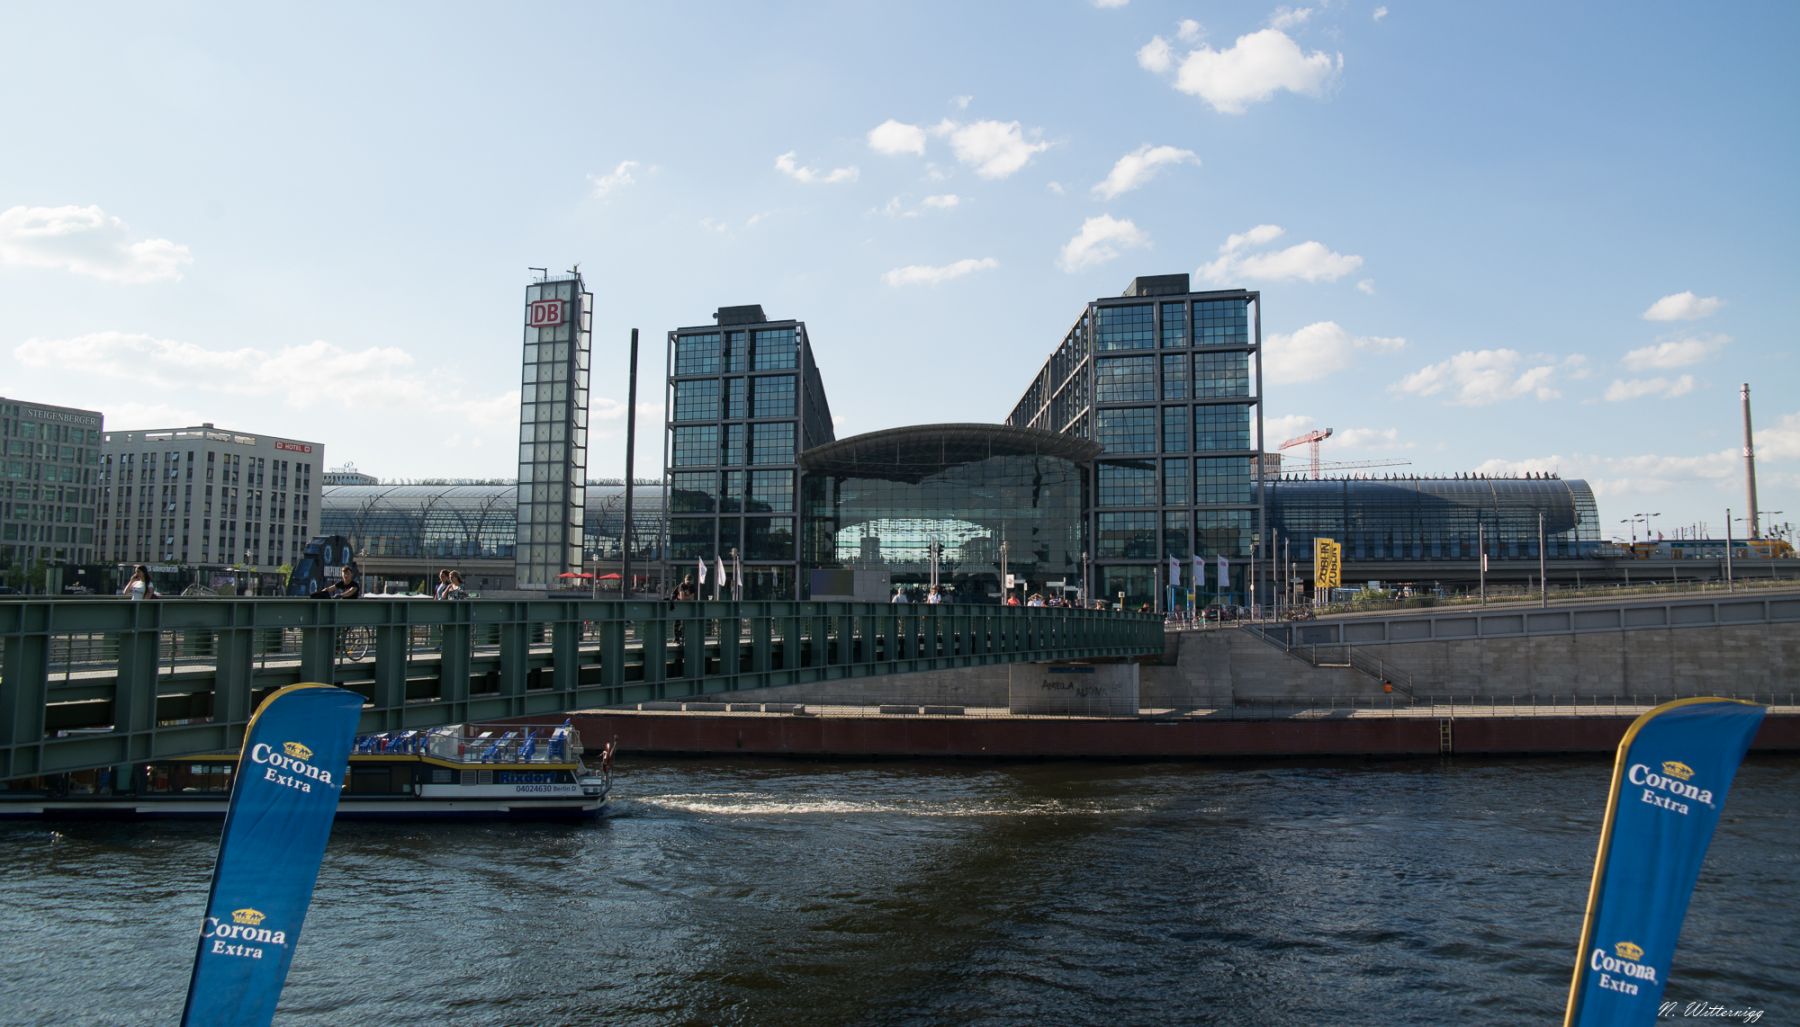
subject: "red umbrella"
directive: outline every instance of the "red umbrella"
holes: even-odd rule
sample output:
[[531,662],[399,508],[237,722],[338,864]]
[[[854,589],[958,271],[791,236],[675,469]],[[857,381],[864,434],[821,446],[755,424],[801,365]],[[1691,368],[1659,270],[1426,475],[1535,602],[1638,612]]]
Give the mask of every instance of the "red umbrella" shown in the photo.
[[621,576],[619,573],[606,573],[608,574],[599,575],[597,580],[620,580]]
[[569,572],[558,574],[558,578],[567,579],[589,579],[595,576],[587,573]]

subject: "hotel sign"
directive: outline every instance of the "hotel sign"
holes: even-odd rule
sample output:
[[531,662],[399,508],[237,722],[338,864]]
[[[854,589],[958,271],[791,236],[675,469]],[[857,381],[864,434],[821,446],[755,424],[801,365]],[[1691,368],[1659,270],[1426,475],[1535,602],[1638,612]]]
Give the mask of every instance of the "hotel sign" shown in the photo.
[[528,327],[538,328],[559,326],[565,322],[566,301],[557,299],[532,301],[529,305]]
[[310,453],[314,450],[312,446],[306,444],[282,441],[276,441],[273,447],[277,450],[304,453]]

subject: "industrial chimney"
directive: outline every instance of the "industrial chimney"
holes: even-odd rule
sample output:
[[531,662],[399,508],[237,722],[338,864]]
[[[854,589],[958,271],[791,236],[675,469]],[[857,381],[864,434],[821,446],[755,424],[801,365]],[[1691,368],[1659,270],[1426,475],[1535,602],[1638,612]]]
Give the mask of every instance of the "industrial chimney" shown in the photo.
[[1758,506],[1757,501],[1749,384],[1743,383],[1741,392],[1744,428],[1744,445],[1743,450],[1745,462],[1749,526],[1749,538],[1754,539],[1760,538]]

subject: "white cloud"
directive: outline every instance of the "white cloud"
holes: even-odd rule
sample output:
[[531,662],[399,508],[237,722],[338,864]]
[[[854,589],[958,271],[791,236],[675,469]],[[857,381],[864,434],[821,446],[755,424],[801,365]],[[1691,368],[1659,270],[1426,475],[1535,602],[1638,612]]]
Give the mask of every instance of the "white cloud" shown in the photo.
[[1354,272],[1363,264],[1363,257],[1336,253],[1317,241],[1308,241],[1282,249],[1253,253],[1245,252],[1251,247],[1264,245],[1283,235],[1283,228],[1273,225],[1259,225],[1244,233],[1231,235],[1220,248],[1221,257],[1197,269],[1201,277],[1216,283],[1234,283],[1249,279],[1271,281],[1287,280],[1318,281],[1334,281]]
[[1376,21],[1382,20],[1388,15],[1389,11],[1386,6],[1378,6],[1373,10],[1372,19]]
[[1119,8],[1128,5],[1129,0],[1091,0],[1092,4],[1097,8],[1106,9]]
[[183,266],[193,263],[189,248],[165,239],[133,239],[123,220],[106,214],[99,206],[67,206],[53,207],[14,206],[0,213],[0,265],[57,269],[112,282],[135,284],[181,280]]
[[798,165],[795,159],[796,155],[795,151],[789,151],[775,158],[775,167],[784,174],[802,184],[836,184],[856,181],[859,176],[859,170],[853,166],[834,169],[828,172],[822,173],[813,168]]
[[1356,288],[1361,292],[1367,295],[1375,295],[1376,291],[1375,284],[1373,279],[1361,279],[1356,284]]
[[925,152],[927,139],[925,130],[920,126],[901,122],[890,118],[867,133],[867,140],[870,148],[885,155],[913,154],[922,156]]
[[614,190],[634,185],[636,181],[634,172],[643,166],[636,160],[626,160],[619,163],[612,172],[600,176],[588,175],[592,185],[592,196],[596,199],[604,199]]
[[1277,30],[1283,30],[1304,24],[1309,20],[1314,10],[1304,7],[1297,8],[1279,7],[1272,16],[1269,23],[1271,27]]
[[1137,62],[1143,69],[1159,74],[1167,72],[1173,65],[1172,51],[1169,43],[1160,36],[1156,36],[1137,51]]
[[933,128],[934,134],[948,136],[957,159],[964,164],[973,166],[977,174],[984,178],[1003,179],[1023,168],[1034,155],[1049,148],[1050,143],[1026,141],[1019,122],[987,120],[961,124],[946,119]]
[[1493,477],[1514,477],[1529,474],[1554,473],[1559,474],[1566,459],[1559,455],[1510,459],[1495,458],[1484,461],[1472,469],[1473,473]]
[[1150,182],[1161,166],[1185,163],[1199,166],[1200,160],[1195,152],[1167,145],[1153,146],[1146,144],[1118,159],[1105,180],[1095,185],[1091,190],[1096,197],[1109,200]]
[[953,98],[952,102],[958,110],[966,110],[975,98],[971,95],[960,95]]
[[1263,427],[1265,452],[1274,452],[1281,442],[1305,433],[1317,427],[1317,420],[1310,415],[1302,414],[1293,414],[1265,418]]
[[913,265],[892,269],[882,276],[883,282],[891,288],[917,284],[935,285],[981,271],[999,267],[999,262],[993,258],[967,258],[948,265],[939,266]]
[[961,198],[955,194],[938,194],[924,197],[917,206],[909,206],[906,199],[900,196],[893,197],[883,206],[872,211],[893,218],[910,219],[918,217],[927,210],[947,210],[955,208],[961,204]]
[[1635,371],[1674,369],[1699,363],[1710,358],[1731,341],[1729,336],[1715,335],[1666,341],[1630,351],[1621,359],[1625,366]]
[[1059,182],[1055,181],[1046,182],[1046,189],[1054,195],[1064,195],[1066,191],[1064,186]]
[[[1343,68],[1342,54],[1331,55],[1319,50],[1307,54],[1279,28],[1268,28],[1238,38],[1230,49],[1217,50],[1203,44],[1189,51],[1177,67],[1174,85],[1180,91],[1200,98],[1221,113],[1242,114],[1249,104],[1268,100],[1282,90],[1315,97],[1323,95]],[[1174,64],[1167,42],[1157,36],[1137,52],[1139,65],[1160,75]]]
[[292,388],[294,381],[316,380],[336,383],[322,397],[333,402],[416,399],[430,403],[433,384],[417,371],[413,356],[398,347],[370,347],[353,351],[323,340],[269,349],[249,347],[210,349],[196,344],[135,333],[104,331],[63,339],[30,338],[12,350],[19,362],[30,367],[79,370],[83,375],[127,381],[151,391],[184,396],[195,391],[283,399],[289,406],[303,406],[319,400],[321,394]]
[[1544,402],[1561,396],[1553,384],[1559,371],[1579,370],[1584,360],[1578,357],[1565,358],[1562,362],[1531,363],[1518,351],[1503,348],[1461,352],[1448,360],[1426,366],[1406,376],[1392,387],[1394,392],[1429,397],[1445,392],[1447,401],[1463,405],[1485,405],[1504,400],[1530,396]]
[[729,225],[724,221],[710,217],[703,217],[699,222],[700,226],[705,229],[720,234],[726,234],[729,230]]
[[1191,43],[1204,37],[1204,29],[1200,22],[1193,19],[1184,19],[1179,23],[1177,33],[1178,40]]
[[1690,290],[1661,297],[1642,314],[1643,319],[1653,321],[1697,320],[1711,315],[1723,306],[1723,301],[1716,297],[1700,297]]
[[1106,214],[1086,219],[1077,234],[1064,246],[1058,264],[1067,272],[1072,273],[1110,261],[1119,256],[1121,250],[1146,246],[1150,238],[1130,220],[1116,219]]
[[1675,379],[1660,377],[1646,379],[1614,380],[1605,392],[1604,399],[1610,402],[1624,401],[1649,397],[1672,398],[1684,395],[1692,391],[1697,383],[1693,376],[1685,374]]
[[1348,428],[1335,431],[1330,444],[1336,449],[1391,450],[1415,448],[1413,444],[1400,441],[1400,434],[1398,428]]
[[960,197],[954,194],[927,195],[921,202],[923,206],[939,209],[951,209],[960,205]]
[[1288,384],[1318,380],[1351,367],[1359,351],[1372,354],[1397,352],[1405,347],[1405,339],[1396,337],[1353,337],[1335,321],[1312,323],[1290,334],[1270,333],[1265,341],[1264,368],[1270,382]]

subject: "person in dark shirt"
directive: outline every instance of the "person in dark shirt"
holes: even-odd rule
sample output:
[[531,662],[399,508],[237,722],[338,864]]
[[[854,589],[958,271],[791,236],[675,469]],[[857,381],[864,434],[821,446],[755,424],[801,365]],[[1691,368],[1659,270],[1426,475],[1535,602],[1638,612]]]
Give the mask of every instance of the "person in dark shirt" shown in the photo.
[[340,580],[311,594],[312,599],[357,599],[361,594],[354,565],[347,564],[342,568]]

